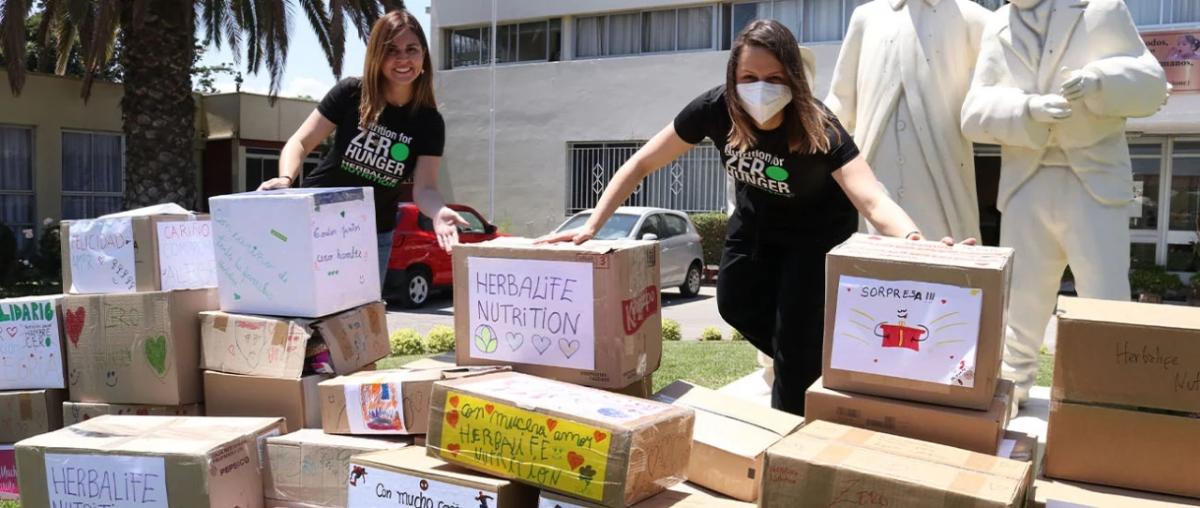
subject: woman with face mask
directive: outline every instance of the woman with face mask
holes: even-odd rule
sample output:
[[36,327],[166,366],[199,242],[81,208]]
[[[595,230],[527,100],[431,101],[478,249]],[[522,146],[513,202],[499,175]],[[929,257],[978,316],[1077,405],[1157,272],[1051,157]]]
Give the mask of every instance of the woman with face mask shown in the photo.
[[678,157],[706,138],[713,140],[726,171],[736,182],[736,203],[729,223],[718,277],[717,298],[721,316],[759,349],[774,358],[775,374],[771,405],[776,408],[803,415],[805,390],[820,376],[823,338],[825,253],[857,231],[859,212],[883,234],[917,240],[923,237],[911,219],[885,193],[848,133],[812,94],[804,72],[799,46],[788,29],[776,21],[758,20],[749,25],[732,45],[725,83],[700,95],[620,168],[602,195],[589,221],[579,229],[545,237],[540,241],[584,243],[596,233],[646,176]]

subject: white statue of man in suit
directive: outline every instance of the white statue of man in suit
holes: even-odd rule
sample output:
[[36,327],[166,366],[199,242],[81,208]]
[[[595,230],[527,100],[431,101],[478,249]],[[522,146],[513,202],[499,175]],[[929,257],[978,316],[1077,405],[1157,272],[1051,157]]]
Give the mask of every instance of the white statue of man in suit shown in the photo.
[[972,145],[961,133],[959,116],[977,58],[982,31],[991,12],[971,0],[874,0],[855,8],[833,74],[831,89],[824,102],[852,134],[873,170],[894,200],[911,216],[926,238],[979,238],[980,232]]
[[1025,401],[1035,378],[1044,331],[1052,313],[1064,268],[1070,265],[1080,297],[1128,300],[1131,294],[1128,278],[1130,246],[1127,207],[1133,196],[1132,170],[1125,132],[1126,117],[1150,116],[1164,104],[1168,88],[1163,69],[1145,46],[1122,0],[1014,0],[994,13],[985,29],[973,82],[961,113],[963,133],[973,141],[1002,145],[1001,175],[997,203],[1002,213],[1001,244],[1015,249],[1008,336],[1004,355],[1005,375],[1017,383],[1018,400]]

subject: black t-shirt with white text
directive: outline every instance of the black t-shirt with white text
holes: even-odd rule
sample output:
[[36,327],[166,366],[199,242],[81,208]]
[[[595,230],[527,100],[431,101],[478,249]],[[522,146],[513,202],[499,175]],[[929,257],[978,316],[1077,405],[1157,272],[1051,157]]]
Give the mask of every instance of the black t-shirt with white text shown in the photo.
[[731,243],[790,243],[815,238],[837,243],[857,230],[858,211],[831,175],[859,154],[859,149],[835,117],[826,132],[832,144],[827,152],[809,153],[790,152],[785,132],[780,128],[766,131],[755,128],[756,142],[748,151],[737,151],[728,141],[732,123],[726,106],[725,86],[721,85],[702,94],[685,107],[674,120],[674,131],[686,142],[696,144],[710,137],[721,156],[721,164],[736,183],[736,207],[728,225],[727,241]]
[[417,160],[422,156],[442,156],[445,136],[444,120],[435,108],[422,108],[414,112],[411,104],[399,107],[388,104],[379,117],[379,121],[364,130],[359,127],[359,106],[361,94],[361,79],[348,77],[338,82],[326,95],[316,108],[320,114],[337,126],[334,145],[318,166],[305,175],[303,187],[373,187],[376,212],[376,228],[379,233],[394,230],[401,183],[411,182]]

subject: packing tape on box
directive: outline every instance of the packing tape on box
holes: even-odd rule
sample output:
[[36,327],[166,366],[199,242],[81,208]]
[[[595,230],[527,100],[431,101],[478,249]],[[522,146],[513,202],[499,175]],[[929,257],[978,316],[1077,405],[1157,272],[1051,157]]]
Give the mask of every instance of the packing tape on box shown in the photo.
[[538,413],[504,403],[486,400],[464,392],[448,390],[444,399],[435,401],[431,406],[431,428],[426,447],[443,460],[500,476],[515,479],[574,497],[600,502],[605,499],[605,492],[625,477],[626,471],[609,465],[629,463],[631,471],[639,460],[644,468],[649,459],[645,453],[627,452],[612,443],[616,439],[609,430],[565,418]]

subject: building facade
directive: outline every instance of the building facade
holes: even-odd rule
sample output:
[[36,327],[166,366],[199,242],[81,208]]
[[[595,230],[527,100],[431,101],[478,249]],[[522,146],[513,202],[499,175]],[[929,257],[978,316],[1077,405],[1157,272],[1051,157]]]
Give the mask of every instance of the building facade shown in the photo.
[[[21,96],[0,91],[0,223],[9,226],[18,236],[19,249],[29,248],[44,220],[77,219],[90,218],[124,209],[125,160],[120,103],[123,93],[122,85],[97,81],[87,102],[80,97],[81,85],[78,79],[30,72]],[[277,174],[279,153],[285,142],[316,106],[314,101],[280,98],[271,104],[266,95],[231,93],[196,97],[196,182],[203,198],[196,208],[206,211],[207,197],[255,189],[260,182]],[[320,149],[305,160],[305,167],[314,167],[320,156]],[[6,73],[0,70],[0,82],[7,82]]]
[[[723,82],[731,39],[754,19],[773,18],[785,23],[817,57],[815,92],[824,98],[855,0],[698,1],[694,0],[576,0],[569,2],[512,0],[440,0],[433,3],[431,41],[438,72],[435,86],[448,131],[441,183],[451,199],[492,213],[492,220],[518,234],[540,235],[554,228],[570,213],[593,206],[617,167],[700,93]],[[1200,38],[1200,0],[1127,0],[1130,10],[1152,49],[1158,44],[1172,45],[1159,57],[1187,70],[1170,75],[1176,91],[1156,116],[1130,121],[1128,128],[1134,159],[1137,199],[1130,207],[1134,262],[1164,265],[1175,271],[1198,271],[1193,250],[1200,211],[1200,72],[1187,57],[1167,50],[1185,50],[1188,34]],[[690,211],[722,210],[725,206],[725,177],[716,151],[704,143],[651,177],[631,198],[631,203]],[[975,151],[984,241],[997,242],[1000,216],[994,207],[999,167],[999,147],[978,146]],[[493,16],[495,20],[496,65],[490,65]],[[985,7],[996,9],[1002,1],[979,0]]]

